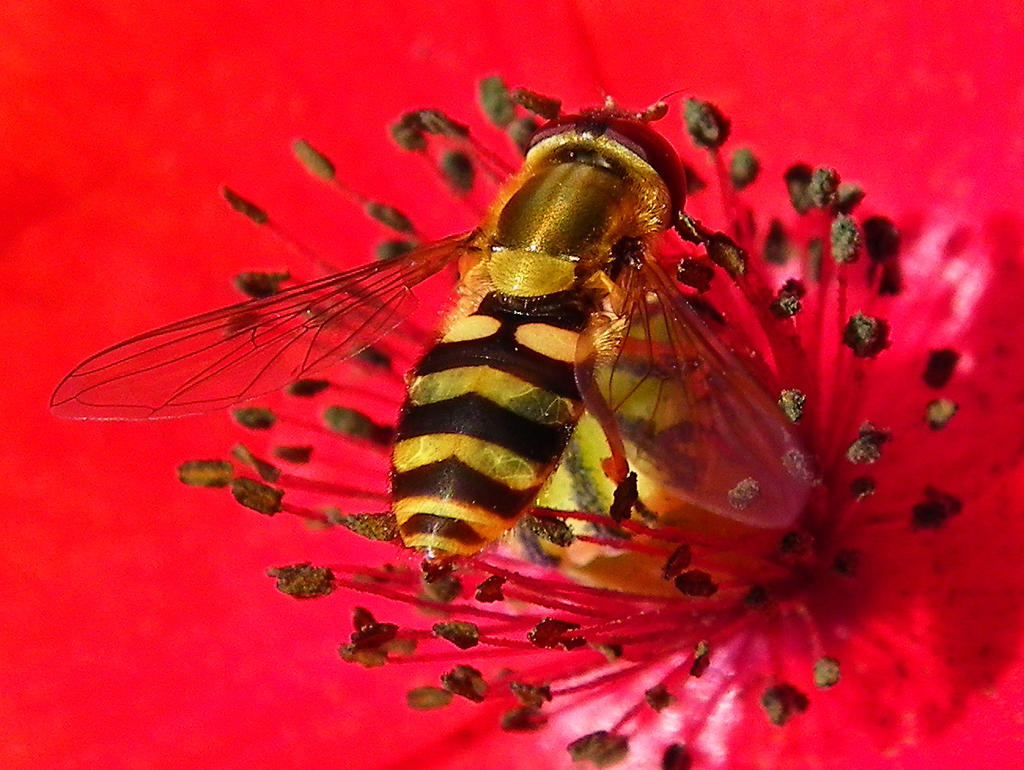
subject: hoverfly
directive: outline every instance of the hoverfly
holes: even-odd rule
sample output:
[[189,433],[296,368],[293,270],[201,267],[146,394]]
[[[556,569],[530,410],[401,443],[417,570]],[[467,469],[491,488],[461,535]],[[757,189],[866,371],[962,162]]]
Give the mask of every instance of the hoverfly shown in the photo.
[[[478,227],[397,256],[160,328],[96,354],[75,368],[57,387],[50,404],[60,417],[150,419],[218,409],[267,392],[361,352],[395,328],[414,306],[413,287],[454,262],[459,266],[458,300],[437,341],[412,369],[392,448],[392,507],[404,544],[437,559],[473,554],[503,535],[531,505],[560,460],[581,417],[587,412],[599,423],[612,454],[610,477],[620,483],[630,467],[656,480],[661,489],[710,512],[756,527],[785,528],[797,518],[808,495],[808,481],[786,471],[785,458],[800,449],[787,421],[758,377],[715,333],[659,263],[660,239],[684,217],[684,171],[674,148],[640,115],[608,105],[555,118],[534,132],[520,170],[507,179]],[[747,493],[739,505],[731,491],[745,484]]]

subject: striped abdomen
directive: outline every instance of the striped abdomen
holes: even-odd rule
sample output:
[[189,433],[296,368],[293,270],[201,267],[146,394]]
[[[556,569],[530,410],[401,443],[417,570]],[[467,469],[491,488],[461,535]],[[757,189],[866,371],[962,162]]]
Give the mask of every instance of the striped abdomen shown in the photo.
[[530,505],[561,456],[583,408],[573,372],[575,344],[588,316],[577,292],[562,292],[537,298],[518,298],[496,293],[488,294],[475,313],[458,320],[414,370],[407,399],[398,423],[393,454],[392,504],[404,543],[434,555],[475,553],[509,529],[523,510]]

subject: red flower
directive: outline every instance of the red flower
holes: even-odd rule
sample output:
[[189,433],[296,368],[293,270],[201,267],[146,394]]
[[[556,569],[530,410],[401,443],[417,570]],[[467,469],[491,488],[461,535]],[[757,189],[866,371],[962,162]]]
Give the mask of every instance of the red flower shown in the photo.
[[[346,635],[335,599],[294,605],[267,590],[261,569],[290,561],[339,562],[344,539],[251,518],[228,503],[186,495],[160,470],[189,457],[217,454],[229,432],[220,417],[157,426],[55,424],[43,409],[50,385],[81,355],[138,329],[231,300],[224,277],[249,267],[285,267],[279,246],[223,212],[212,192],[221,181],[253,193],[300,238],[337,264],[363,261],[372,229],[347,209],[325,218],[322,191],[304,182],[287,157],[289,139],[300,134],[331,150],[347,183],[400,204],[415,204],[431,180],[389,150],[380,127],[405,108],[431,105],[465,116],[467,90],[478,74],[501,71],[507,79],[579,102],[596,100],[603,85],[625,104],[643,104],[678,86],[711,98],[734,118],[739,142],[754,145],[765,167],[752,201],[757,212],[784,213],[774,181],[793,159],[832,164],[868,188],[867,211],[893,216],[904,236],[905,293],[886,310],[894,344],[871,364],[869,384],[841,392],[859,405],[852,430],[862,418],[891,433],[875,480],[891,490],[864,501],[856,516],[879,516],[878,528],[854,528],[865,589],[847,604],[823,592],[815,624],[844,642],[840,683],[780,730],[767,723],[755,699],[736,705],[753,738],[763,733],[791,763],[872,766],[952,766],[952,760],[1011,767],[1021,750],[1015,720],[1020,680],[1016,503],[1021,499],[1018,372],[1021,225],[1009,202],[1021,199],[1020,116],[1010,64],[1015,47],[1013,20],[989,6],[949,13],[865,6],[815,11],[810,32],[770,18],[767,7],[724,18],[706,9],[652,8],[646,18],[518,5],[513,15],[445,8],[327,12],[313,8],[238,17],[217,8],[139,13],[58,4],[17,6],[7,17],[3,66],[15,119],[4,122],[3,188],[16,203],[1,232],[15,286],[1,327],[11,356],[7,433],[20,439],[5,457],[10,559],[5,662],[5,765],[212,765],[363,766],[435,755],[450,766],[541,764],[532,736],[489,735],[464,758],[439,712],[408,713],[400,696],[409,675],[342,667],[329,652]],[[937,502],[925,485],[955,496],[964,509],[935,533],[905,527],[915,505]],[[928,350],[946,346],[962,355],[948,387],[934,393],[919,380]],[[866,711],[873,738],[916,741],[892,760],[846,727],[846,717]],[[946,396],[961,407],[944,431],[933,433],[920,421],[921,402]],[[808,731],[821,728],[817,706],[835,695],[827,752]],[[584,725],[541,740],[560,763],[567,740],[591,730]],[[424,217],[435,232],[456,228],[445,201]],[[349,561],[373,559],[357,545]],[[479,724],[467,702],[465,723]]]

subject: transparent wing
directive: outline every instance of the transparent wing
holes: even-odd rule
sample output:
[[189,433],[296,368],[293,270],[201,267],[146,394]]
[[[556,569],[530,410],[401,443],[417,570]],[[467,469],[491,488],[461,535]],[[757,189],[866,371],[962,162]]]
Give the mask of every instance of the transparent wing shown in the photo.
[[63,379],[51,397],[51,410],[60,417],[104,419],[147,419],[179,416],[215,410],[279,388],[294,380],[356,354],[392,330],[416,305],[411,288],[448,265],[470,240],[470,236],[459,235],[422,247],[392,260],[374,263],[287,289],[269,298],[249,301],[201,315],[142,334],[88,358]]
[[629,464],[675,495],[725,517],[761,527],[786,527],[799,516],[809,495],[814,472],[788,420],[750,368],[734,355],[689,303],[676,286],[650,258],[626,268],[617,283],[622,290],[623,306],[617,318],[593,324],[581,341],[576,373],[588,408],[603,422],[606,432],[614,431]]

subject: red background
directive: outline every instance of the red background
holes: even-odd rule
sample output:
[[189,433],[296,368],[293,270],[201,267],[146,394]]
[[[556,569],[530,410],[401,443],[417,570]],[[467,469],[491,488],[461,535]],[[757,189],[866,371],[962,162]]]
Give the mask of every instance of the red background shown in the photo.
[[[466,223],[416,202],[433,188],[423,170],[390,147],[383,126],[405,109],[435,105],[459,117],[471,114],[475,80],[491,73],[575,103],[594,102],[605,88],[625,104],[641,107],[675,88],[713,100],[734,119],[738,140],[756,147],[771,178],[796,158],[847,169],[870,190],[872,209],[904,214],[938,211],[965,218],[1018,209],[1024,194],[1024,93],[1019,84],[1024,47],[1024,14],[1009,1],[894,6],[890,3],[732,4],[716,10],[694,2],[653,3],[617,10],[595,2],[431,3],[419,8],[391,0],[363,4],[199,2],[177,8],[165,3],[8,1],[0,21],[0,241],[5,299],[0,315],[4,359],[1,476],[3,568],[0,581],[0,765],[7,767],[369,767],[402,766],[437,730],[438,716],[405,712],[399,687],[380,687],[387,677],[340,663],[333,650],[349,631],[344,601],[297,603],[275,592],[262,571],[271,564],[340,559],[339,535],[308,533],[295,521],[260,519],[225,496],[185,489],[174,480],[174,467],[184,459],[222,455],[234,437],[224,415],[146,425],[61,422],[50,417],[45,403],[56,380],[87,354],[143,329],[234,300],[227,278],[245,268],[286,266],[279,245],[225,208],[215,191],[224,182],[256,198],[302,239],[339,265],[365,260],[375,229],[312,182],[290,159],[289,142],[300,134],[332,154],[346,183],[415,211],[439,233]],[[948,733],[893,760],[848,758],[848,766],[958,768],[966,766],[1015,767],[1024,747],[1019,720],[1024,665],[1018,665]]]

